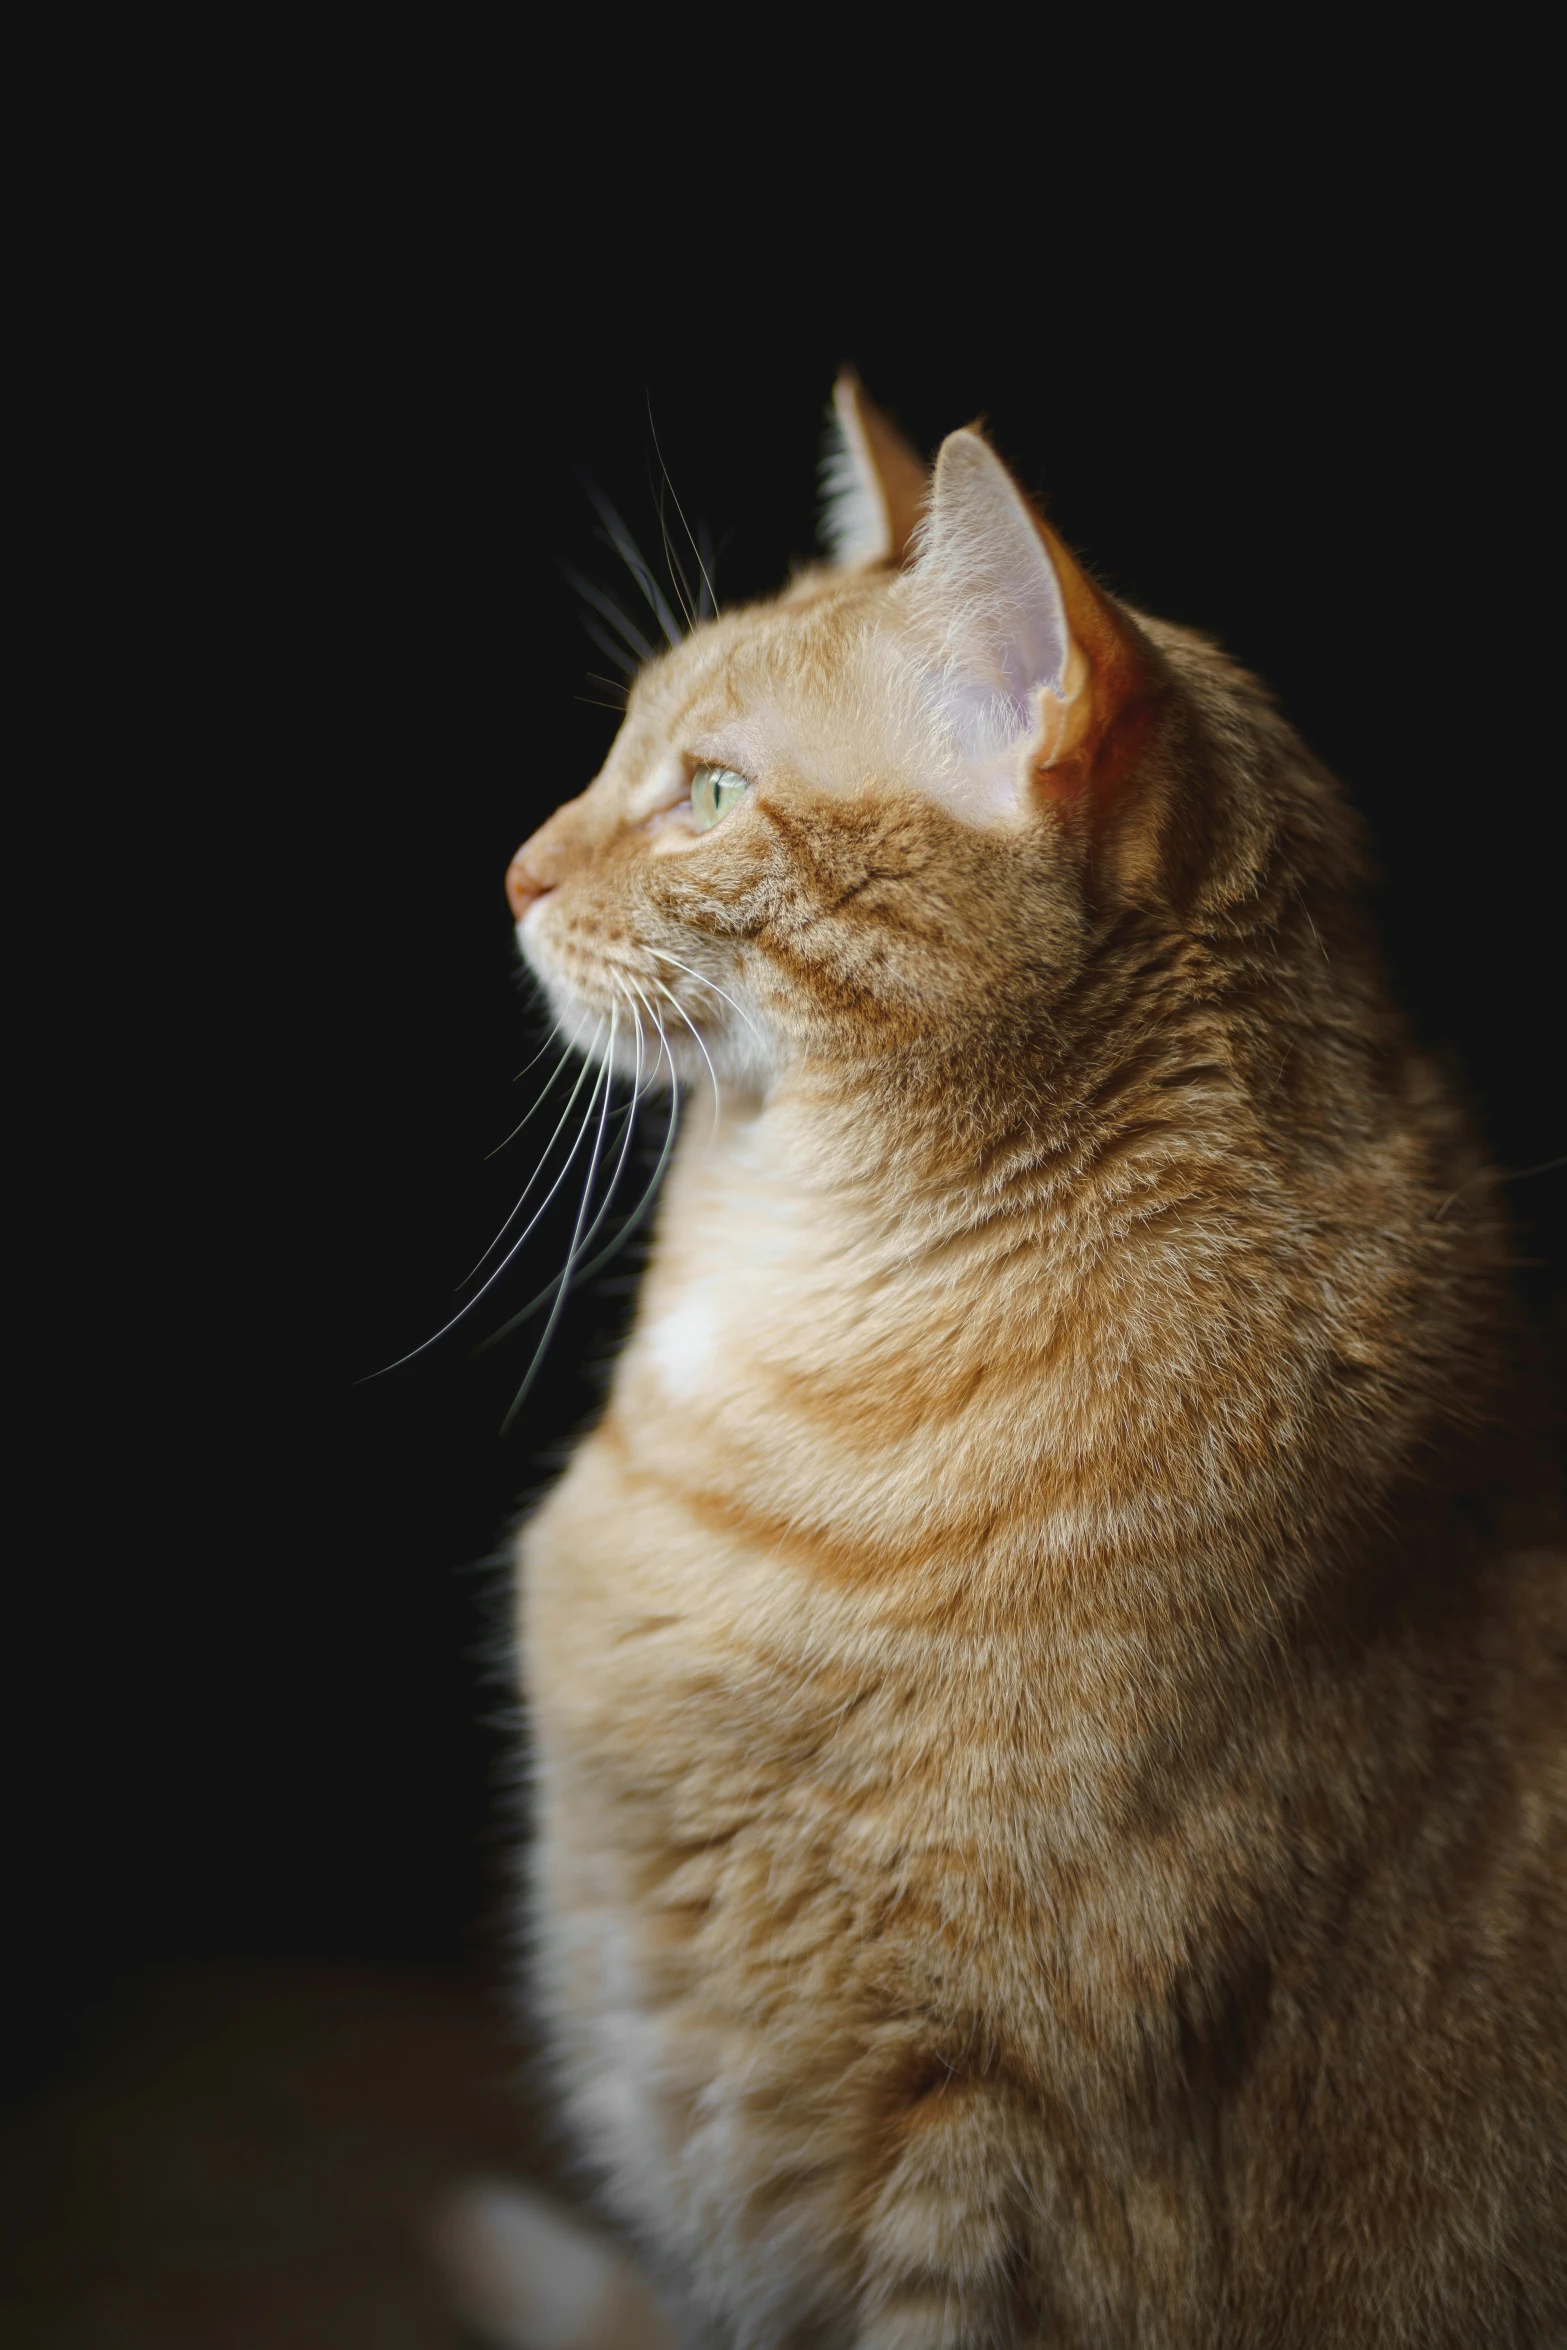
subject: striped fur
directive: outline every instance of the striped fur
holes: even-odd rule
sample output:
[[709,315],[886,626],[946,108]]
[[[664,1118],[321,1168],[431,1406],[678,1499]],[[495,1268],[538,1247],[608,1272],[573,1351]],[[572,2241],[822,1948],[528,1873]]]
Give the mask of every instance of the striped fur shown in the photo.
[[[520,1652],[537,1745],[536,1974],[568,2112],[620,2222],[724,2344],[895,2350],[1560,2342],[1567,2299],[1563,1573],[1514,1386],[1496,1196],[1458,1109],[1390,1005],[1365,912],[1359,827],[1263,691],[1205,641],[1114,606],[1036,521],[1073,633],[1067,668],[1022,699],[1015,777],[969,807],[954,707],[984,565],[943,485],[996,461],[948,446],[914,562],[810,573],[775,603],[721,616],[647,668],[604,773],[527,845],[523,950],[562,1014],[657,1005],[685,1082],[717,1068],[722,1107],[689,1117],[668,1181],[638,1315],[604,1414],[521,1539]],[[716,831],[695,835],[682,797],[697,760],[732,764],[754,788]]]

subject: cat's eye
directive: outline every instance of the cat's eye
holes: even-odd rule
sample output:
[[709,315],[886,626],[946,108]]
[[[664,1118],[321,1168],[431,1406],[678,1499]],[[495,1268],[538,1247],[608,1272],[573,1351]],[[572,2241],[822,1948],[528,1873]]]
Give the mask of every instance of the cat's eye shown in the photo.
[[697,831],[704,832],[719,823],[749,788],[748,780],[734,770],[720,766],[703,764],[693,772],[690,790],[690,804]]

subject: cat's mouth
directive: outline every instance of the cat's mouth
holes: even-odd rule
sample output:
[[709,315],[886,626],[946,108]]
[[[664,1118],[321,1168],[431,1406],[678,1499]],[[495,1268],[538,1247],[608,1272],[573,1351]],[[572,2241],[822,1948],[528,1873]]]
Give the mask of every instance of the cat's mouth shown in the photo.
[[542,901],[532,906],[517,925],[518,943],[527,966],[559,1014],[573,1017],[610,1015],[618,1005],[623,1011],[636,1000],[636,987],[647,988],[646,974],[632,960],[605,948],[601,941],[576,937],[570,928],[541,922]]
[[724,983],[672,948],[641,941],[632,955],[596,939],[590,942],[546,934],[530,914],[518,928],[524,959],[542,988],[561,1033],[573,1035],[579,1050],[650,1091],[710,1085],[717,1097],[764,1090],[775,1068],[776,1055],[758,1020],[733,991],[739,980]]

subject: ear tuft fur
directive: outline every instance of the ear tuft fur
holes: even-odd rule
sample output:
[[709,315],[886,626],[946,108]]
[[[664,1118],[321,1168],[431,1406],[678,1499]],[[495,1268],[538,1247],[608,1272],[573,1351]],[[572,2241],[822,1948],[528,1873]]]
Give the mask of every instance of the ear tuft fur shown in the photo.
[[852,569],[879,562],[904,562],[927,496],[928,480],[922,463],[885,416],[869,400],[850,369],[837,378],[828,415],[820,473],[822,500],[818,535],[833,566]]

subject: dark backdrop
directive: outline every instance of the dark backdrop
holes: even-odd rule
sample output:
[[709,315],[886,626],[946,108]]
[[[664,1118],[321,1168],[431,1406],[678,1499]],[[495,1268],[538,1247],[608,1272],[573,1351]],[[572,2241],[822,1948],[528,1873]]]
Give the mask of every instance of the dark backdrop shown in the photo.
[[[476,165],[473,182],[339,191],[306,218],[254,220],[210,309],[201,272],[177,269],[135,328],[149,467],[137,470],[142,559],[117,550],[131,648],[135,794],[108,842],[151,874],[143,934],[94,966],[94,1046],[110,1090],[97,1159],[105,1286],[65,1330],[65,1454],[22,1701],[37,1717],[22,1783],[39,1888],[25,1939],[38,1990],[26,2060],[36,2071],[127,1972],[170,1957],[307,1954],[454,1965],[493,1951],[517,1752],[504,1685],[502,1537],[594,1402],[628,1299],[613,1281],[574,1302],[515,1436],[496,1433],[526,1347],[475,1357],[461,1332],[394,1376],[356,1383],[436,1328],[530,1163],[524,1143],[486,1159],[513,1121],[538,1028],[516,974],[500,879],[515,844],[594,773],[613,733],[561,558],[615,585],[575,470],[588,468],[651,552],[659,537],[654,426],[677,498],[720,544],[720,594],[762,592],[811,546],[819,423],[835,364],[847,356],[924,449],[976,413],[1102,577],[1148,608],[1209,628],[1261,673],[1370,818],[1383,867],[1385,923],[1404,994],[1426,1034],[1461,1056],[1501,1163],[1525,1169],[1566,1149],[1552,1042],[1559,967],[1553,621],[1540,603],[1546,391],[1526,253],[1480,255],[1475,224],[1413,235],[1403,210],[1269,236],[1241,253],[1237,206],[1193,273],[1190,238],[1098,292],[1062,260],[1045,294],[1005,267],[982,288],[938,241],[840,299],[755,256],[715,319],[694,280],[556,258],[548,204],[517,226]],[[1560,1292],[1564,1199],[1560,1173],[1514,1187],[1536,1306]],[[530,1249],[513,1304],[558,1265],[565,1235],[553,1222]]]

